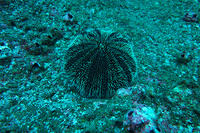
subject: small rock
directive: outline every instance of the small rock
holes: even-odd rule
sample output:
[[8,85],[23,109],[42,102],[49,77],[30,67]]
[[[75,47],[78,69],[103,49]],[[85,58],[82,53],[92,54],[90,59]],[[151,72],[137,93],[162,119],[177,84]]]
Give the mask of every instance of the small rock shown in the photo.
[[122,89],[118,89],[117,92],[117,96],[121,97],[128,96],[132,94],[132,91],[128,88],[124,89],[126,88],[120,88]]
[[6,85],[6,87],[11,88],[18,88],[18,83],[14,81],[9,81]]
[[11,62],[12,56],[12,50],[7,46],[0,46],[0,65],[9,64]]
[[41,64],[35,61],[34,61],[30,63],[30,66],[28,66],[29,73],[32,73],[37,74],[45,70],[44,68],[44,64]]
[[73,15],[71,13],[67,12],[63,17],[63,21],[68,22],[72,22],[73,20]]
[[186,13],[183,19],[184,21],[189,22],[198,22],[198,15],[196,13],[192,12],[187,12],[189,13]]

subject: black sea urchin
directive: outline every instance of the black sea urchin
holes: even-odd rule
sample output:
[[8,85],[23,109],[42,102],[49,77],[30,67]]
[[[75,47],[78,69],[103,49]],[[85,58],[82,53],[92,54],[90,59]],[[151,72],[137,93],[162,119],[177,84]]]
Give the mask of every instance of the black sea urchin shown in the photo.
[[99,30],[94,30],[91,32],[89,32],[78,39],[78,42],[74,42],[69,48],[67,52],[66,59],[66,63],[65,68],[67,73],[74,82],[78,87],[78,91],[81,96],[89,98],[107,98],[112,97],[115,93],[117,89],[130,86],[132,82],[136,72],[136,64],[131,47],[127,40],[118,33],[114,32],[109,33],[107,32],[102,32]]

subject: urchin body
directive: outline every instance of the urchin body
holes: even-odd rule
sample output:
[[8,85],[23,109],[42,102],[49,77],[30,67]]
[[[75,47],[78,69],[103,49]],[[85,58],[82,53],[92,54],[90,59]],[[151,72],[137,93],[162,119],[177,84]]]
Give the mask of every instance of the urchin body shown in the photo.
[[130,45],[128,41],[117,32],[112,32],[110,33],[106,32],[102,32],[98,30],[94,30],[80,37],[78,42],[72,44],[69,48],[67,52],[65,69],[67,73],[76,85],[78,85],[78,91],[81,96],[89,98],[108,98],[112,97],[115,93],[117,89],[130,86],[135,76],[136,72],[136,62]]

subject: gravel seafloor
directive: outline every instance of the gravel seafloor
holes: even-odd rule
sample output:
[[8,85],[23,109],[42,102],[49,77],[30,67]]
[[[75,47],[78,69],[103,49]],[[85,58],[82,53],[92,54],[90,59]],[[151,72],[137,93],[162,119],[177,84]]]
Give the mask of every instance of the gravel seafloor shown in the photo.
[[[172,1],[166,0],[146,0],[142,1],[126,0],[59,0],[55,1],[37,0],[25,1],[0,0],[0,79],[0,132],[75,132],[79,133],[108,132],[122,133],[131,132],[131,127],[130,122],[127,126],[127,113],[132,110],[145,107],[154,111],[156,118],[149,115],[142,116],[154,122],[154,132],[200,132],[200,33],[200,2],[197,0],[176,0]],[[77,35],[90,28],[111,29],[127,35],[131,40],[137,60],[138,74],[135,86],[129,88],[119,89],[118,93],[111,99],[86,99],[78,96],[75,89],[71,84],[64,71],[65,60],[64,58],[68,45],[73,42]],[[138,129],[133,132],[143,132],[145,124]],[[142,114],[149,114],[148,111]],[[66,15],[73,16],[67,18]]]

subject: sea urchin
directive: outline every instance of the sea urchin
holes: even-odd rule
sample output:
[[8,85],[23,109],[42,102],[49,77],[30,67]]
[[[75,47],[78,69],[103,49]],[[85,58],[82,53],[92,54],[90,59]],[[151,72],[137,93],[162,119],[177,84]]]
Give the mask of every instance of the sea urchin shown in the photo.
[[70,78],[78,87],[78,91],[81,96],[89,98],[108,98],[112,97],[115,93],[117,89],[130,86],[135,76],[136,72],[136,63],[130,43],[120,34],[116,32],[105,32],[96,29],[80,36],[80,38],[70,46],[67,52],[66,57],[66,62],[65,69]]

